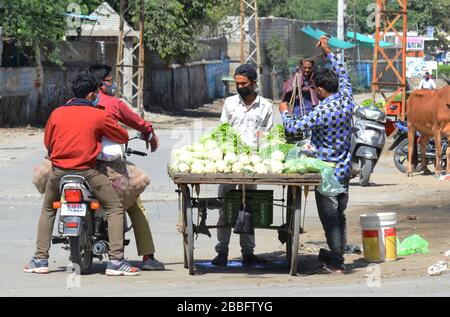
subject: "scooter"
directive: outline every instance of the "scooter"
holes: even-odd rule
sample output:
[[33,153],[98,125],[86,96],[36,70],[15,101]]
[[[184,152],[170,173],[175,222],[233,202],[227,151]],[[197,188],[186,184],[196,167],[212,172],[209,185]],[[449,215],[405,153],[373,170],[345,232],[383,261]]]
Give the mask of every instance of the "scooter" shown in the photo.
[[[396,167],[401,173],[406,173],[408,162],[408,130],[406,122],[396,121],[395,124],[397,131],[394,137],[394,141],[388,150],[394,150],[393,160]],[[413,155],[413,164],[414,172],[420,172],[422,169],[421,155],[420,138],[420,134],[416,138]],[[431,138],[426,150],[426,165],[432,164],[436,165],[436,149],[434,139]],[[446,151],[448,146],[448,142],[447,138],[442,138],[441,142],[442,154],[441,161],[443,165],[441,169],[446,170]]]
[[353,130],[351,142],[352,164],[352,177],[355,177],[359,175],[359,182],[361,186],[368,186],[370,177],[379,159],[386,142],[385,122],[386,118],[385,114],[377,108],[373,106],[361,107],[362,106],[356,108],[353,116]]

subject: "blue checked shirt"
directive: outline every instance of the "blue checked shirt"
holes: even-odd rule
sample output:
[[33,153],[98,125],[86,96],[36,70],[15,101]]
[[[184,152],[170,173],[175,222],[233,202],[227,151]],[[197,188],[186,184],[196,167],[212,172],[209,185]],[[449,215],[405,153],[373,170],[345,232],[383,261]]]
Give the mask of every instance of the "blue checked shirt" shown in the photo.
[[302,133],[308,130],[312,131],[311,143],[315,146],[319,153],[319,158],[324,161],[335,163],[335,176],[340,180],[350,176],[351,166],[351,139],[352,131],[351,124],[354,105],[352,89],[345,67],[339,63],[334,54],[330,53],[327,57],[331,64],[333,71],[337,74],[339,81],[339,88],[337,93],[320,102],[310,113],[299,119],[294,119],[287,110],[282,114],[284,127],[287,133],[291,134]]

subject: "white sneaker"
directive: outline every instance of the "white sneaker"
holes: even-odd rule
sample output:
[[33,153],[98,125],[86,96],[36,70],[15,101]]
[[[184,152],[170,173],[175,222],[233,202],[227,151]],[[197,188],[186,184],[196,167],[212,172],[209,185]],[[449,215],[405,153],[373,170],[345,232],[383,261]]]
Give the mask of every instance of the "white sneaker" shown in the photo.
[[163,263],[153,258],[154,259],[149,259],[143,262],[141,269],[144,270],[152,271],[161,270],[165,270],[165,267]]

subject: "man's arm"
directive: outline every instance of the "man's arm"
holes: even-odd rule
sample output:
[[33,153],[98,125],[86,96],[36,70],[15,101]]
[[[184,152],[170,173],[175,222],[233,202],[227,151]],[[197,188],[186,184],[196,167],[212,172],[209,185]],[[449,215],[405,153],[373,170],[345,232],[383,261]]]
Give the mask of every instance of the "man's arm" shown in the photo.
[[225,101],[221,115],[220,122],[221,124],[226,123],[228,123],[229,122],[227,101]]
[[319,126],[323,126],[323,118],[321,113],[319,109],[314,109],[305,116],[299,119],[294,119],[290,113],[287,110],[282,113],[283,124],[286,132],[290,134],[300,134],[306,131],[311,130]]
[[329,61],[330,61],[332,68],[333,72],[338,76],[339,84],[338,91],[342,98],[347,99],[351,101],[353,101],[353,97],[352,88],[348,75],[347,71],[343,64],[338,61],[338,60],[332,52],[328,52],[326,56]]
[[52,121],[53,113],[49,118],[46,125],[44,135],[44,144],[48,152],[48,156],[50,157],[51,153],[51,142],[53,134],[54,126]]
[[124,124],[146,135],[148,135],[153,132],[152,122],[146,121],[133,111],[123,102],[119,100],[118,104],[119,112],[119,116],[118,120]]
[[110,139],[115,142],[122,144],[127,143],[129,138],[128,132],[118,124],[116,120],[111,116],[110,115],[106,115],[103,124],[100,129],[101,136],[104,136]]
[[[124,124],[142,133],[144,136],[147,143],[146,144],[147,150],[150,144],[151,152],[155,152],[158,148],[160,143],[158,138],[155,133],[151,121],[146,121],[133,111],[123,102],[119,100],[118,104],[119,112],[119,116],[118,120]],[[147,141],[148,137],[152,133],[152,138]]]

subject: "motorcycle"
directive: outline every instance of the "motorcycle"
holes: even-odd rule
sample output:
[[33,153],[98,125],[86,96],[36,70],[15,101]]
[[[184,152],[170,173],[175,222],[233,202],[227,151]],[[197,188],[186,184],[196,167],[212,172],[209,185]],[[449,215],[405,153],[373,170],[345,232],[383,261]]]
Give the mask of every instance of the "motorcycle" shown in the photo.
[[[94,258],[98,258],[101,261],[104,255],[107,255],[109,250],[108,229],[107,217],[105,212],[97,201],[87,180],[82,176],[74,174],[69,174],[62,177],[60,181],[60,200],[53,203],[53,207],[57,209],[58,223],[58,235],[52,237],[52,244],[64,244],[63,249],[70,250],[70,258],[78,274],[85,274],[89,272]],[[147,153],[133,150],[126,145],[123,157],[132,155],[147,156]],[[127,220],[124,216],[124,236],[132,227],[127,227]],[[130,240],[124,239],[124,245],[128,245]]]
[[[394,143],[387,149],[394,152],[394,163],[397,169],[402,173],[406,173],[408,162],[408,130],[406,122],[397,121],[395,124],[397,131],[394,137]],[[420,139],[420,134],[416,138],[413,155],[413,166],[414,172],[420,172],[422,169]],[[433,138],[431,139],[426,149],[426,165],[432,164],[436,165],[436,146]],[[447,138],[442,138],[441,143],[442,155],[441,159],[442,165],[442,170],[446,170],[446,151],[448,146],[448,142]]]
[[351,142],[352,164],[352,170],[351,174],[353,178],[359,175],[359,182],[361,186],[368,186],[371,174],[374,170],[386,142],[385,122],[386,118],[385,114],[377,108],[373,106],[368,106],[366,107],[357,107],[353,116],[353,130]]

